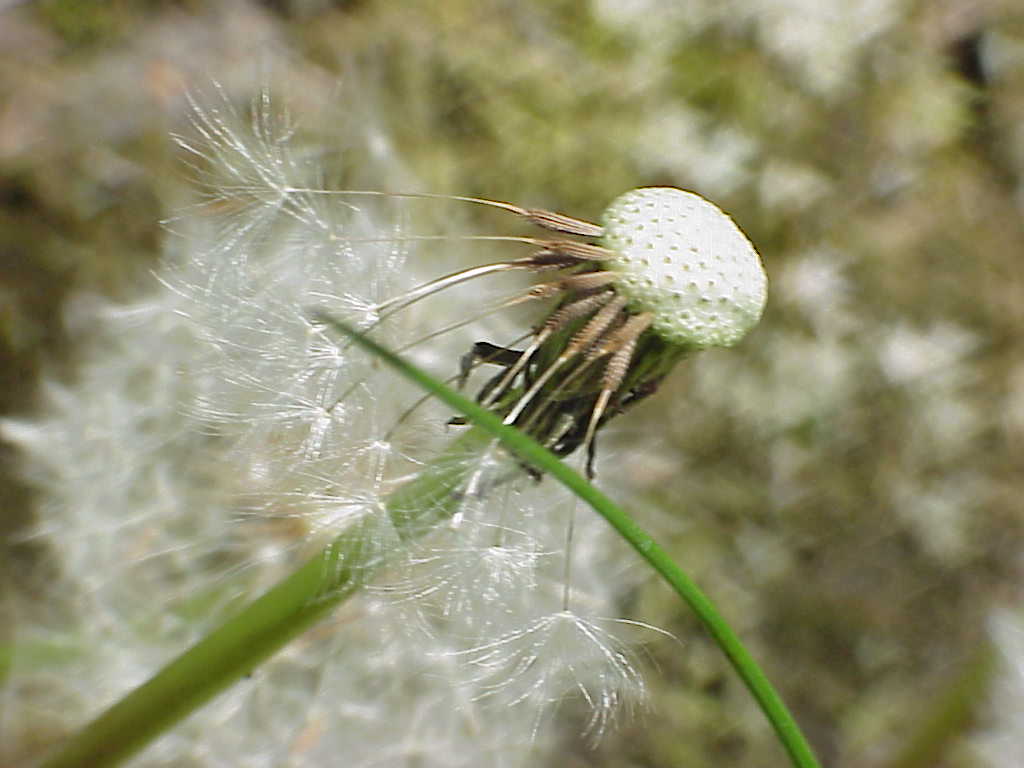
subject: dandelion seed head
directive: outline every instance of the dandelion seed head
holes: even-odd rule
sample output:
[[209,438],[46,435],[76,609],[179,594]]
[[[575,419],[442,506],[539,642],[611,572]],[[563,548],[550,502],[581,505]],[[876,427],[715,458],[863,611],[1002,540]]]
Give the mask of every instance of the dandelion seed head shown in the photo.
[[[208,708],[206,720],[186,724],[154,746],[154,759],[215,765],[253,754],[253,765],[321,764],[335,757],[350,732],[336,726],[340,709],[365,726],[353,765],[421,760],[438,765],[479,765],[479,750],[455,751],[450,745],[491,744],[499,763],[518,764],[524,748],[546,743],[539,719],[568,695],[595,708],[590,732],[599,734],[642,683],[612,636],[613,625],[572,613],[545,623],[537,615],[558,608],[565,593],[566,521],[549,486],[537,487],[517,460],[488,440],[467,441],[445,423],[453,415],[435,405],[411,408],[420,395],[315,319],[324,314],[343,319],[433,370],[453,372],[483,326],[521,337],[520,324],[467,314],[466,306],[505,308],[509,291],[458,285],[447,301],[401,299],[437,275],[438,260],[455,262],[459,237],[433,239],[427,260],[396,197],[350,202],[323,185],[286,113],[259,97],[247,115],[228,106],[195,103],[194,137],[180,141],[193,160],[203,199],[172,222],[174,233],[153,299],[126,308],[94,304],[76,318],[98,338],[83,354],[82,378],[71,387],[52,385],[44,421],[4,423],[4,433],[24,446],[40,485],[50,489],[53,507],[38,530],[61,555],[84,653],[67,671],[77,690],[53,694],[72,697],[67,720],[84,720],[98,702],[110,702],[217,620],[221,611],[259,593],[343,532],[359,534],[354,579],[377,579],[370,590]],[[430,471],[440,473],[436,495],[415,500],[430,532],[418,539],[397,521],[396,491]],[[575,608],[606,614],[616,593],[614,584],[576,592]],[[480,698],[523,703],[499,719],[481,709]],[[589,548],[598,520],[576,521],[576,539]],[[556,435],[586,423],[560,415]],[[588,579],[594,571],[582,554],[574,562]],[[534,658],[537,675],[519,667]]]

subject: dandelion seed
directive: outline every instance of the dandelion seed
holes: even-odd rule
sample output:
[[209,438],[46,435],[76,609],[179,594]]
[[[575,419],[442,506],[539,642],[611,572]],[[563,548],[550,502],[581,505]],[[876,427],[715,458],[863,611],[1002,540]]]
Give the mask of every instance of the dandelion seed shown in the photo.
[[542,719],[568,698],[575,697],[583,701],[591,714],[584,733],[597,740],[622,710],[644,699],[645,685],[635,652],[622,642],[612,629],[627,626],[653,628],[621,620],[593,619],[578,615],[569,609],[542,616],[489,642],[456,653],[469,664],[478,699],[488,700],[502,708],[524,705],[534,714],[534,731]]
[[536,595],[543,561],[558,557],[562,553],[545,546],[545,531],[535,526],[534,514],[527,504],[515,504],[513,487],[507,483],[485,495],[469,499],[459,505],[459,523],[441,527],[413,548],[403,564],[401,580],[386,584],[384,592],[407,603],[419,612],[439,617],[464,635],[474,638],[485,636],[496,626],[504,627],[532,613],[532,596]]

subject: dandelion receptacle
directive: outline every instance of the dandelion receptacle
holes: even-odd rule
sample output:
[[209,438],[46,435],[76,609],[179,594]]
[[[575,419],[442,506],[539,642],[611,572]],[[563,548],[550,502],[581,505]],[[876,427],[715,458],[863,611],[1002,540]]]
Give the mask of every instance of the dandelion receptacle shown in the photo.
[[558,214],[486,200],[469,201],[511,210],[535,225],[582,240],[522,239],[538,249],[528,257],[463,270],[420,286],[379,306],[378,311],[408,304],[462,282],[503,270],[557,271],[557,277],[538,284],[510,303],[536,298],[555,299],[555,306],[531,332],[528,345],[520,350],[479,341],[463,359],[461,382],[480,363],[504,369],[483,384],[477,399],[560,455],[567,455],[583,444],[588,454],[587,469],[592,476],[595,432],[609,419],[652,393],[677,361],[700,349],[736,344],[759,320],[766,300],[766,277],[754,246],[727,214],[699,195],[671,187],[637,188],[620,196],[605,210],[601,226]]

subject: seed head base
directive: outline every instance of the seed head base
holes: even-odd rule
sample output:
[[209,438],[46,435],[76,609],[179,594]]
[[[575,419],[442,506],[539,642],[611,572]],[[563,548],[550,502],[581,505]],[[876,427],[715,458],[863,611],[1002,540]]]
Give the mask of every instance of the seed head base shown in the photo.
[[[478,198],[450,198],[509,211],[533,225],[564,236],[560,239],[524,237],[478,237],[527,244],[535,249],[530,256],[473,267],[435,279],[374,307],[378,322],[409,305],[471,279],[514,270],[561,273],[502,304],[508,306],[531,300],[555,299],[556,305],[533,330],[526,348],[519,350],[481,341],[463,357],[458,380],[464,386],[472,370],[484,363],[504,369],[481,386],[476,399],[560,455],[567,455],[582,445],[587,449],[587,472],[593,474],[594,436],[607,421],[654,392],[665,375],[687,354],[711,346],[732,346],[758,322],[766,299],[766,277],[755,249],[729,216],[699,195],[674,188],[640,188],[621,195],[604,212],[601,225],[546,211]],[[356,196],[382,193],[349,191]],[[401,195],[412,197],[441,197],[433,195]]]

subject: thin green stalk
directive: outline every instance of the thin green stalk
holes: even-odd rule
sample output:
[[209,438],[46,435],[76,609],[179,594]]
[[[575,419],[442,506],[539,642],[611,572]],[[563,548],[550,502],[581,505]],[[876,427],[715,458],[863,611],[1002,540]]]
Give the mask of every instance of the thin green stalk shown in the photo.
[[[373,519],[342,533],[321,553],[241,611],[86,726],[45,763],[42,768],[102,768],[122,762],[221,691],[246,674],[356,591],[388,557],[374,545]],[[693,608],[758,701],[797,768],[818,768],[818,764],[797,725],[766,678],[712,604],[654,541],[611,501],[543,447],[514,428],[504,426],[498,418],[354,331],[328,319],[329,323],[468,418],[476,427],[454,443],[444,455],[386,500],[393,525],[403,538],[416,538],[453,513],[458,500],[452,492],[462,481],[465,465],[460,459],[497,438],[520,458],[557,479],[606,518]]]
[[711,602],[691,579],[675,564],[667,553],[623,510],[575,471],[518,429],[506,425],[494,414],[456,392],[365,336],[330,318],[322,318],[386,363],[480,427],[492,434],[513,453],[559,481],[606,519],[612,526],[669,584],[688,604],[705,626],[748,688],[775,730],[795,767],[802,768],[819,768],[819,764],[795,720],[766,676]]

